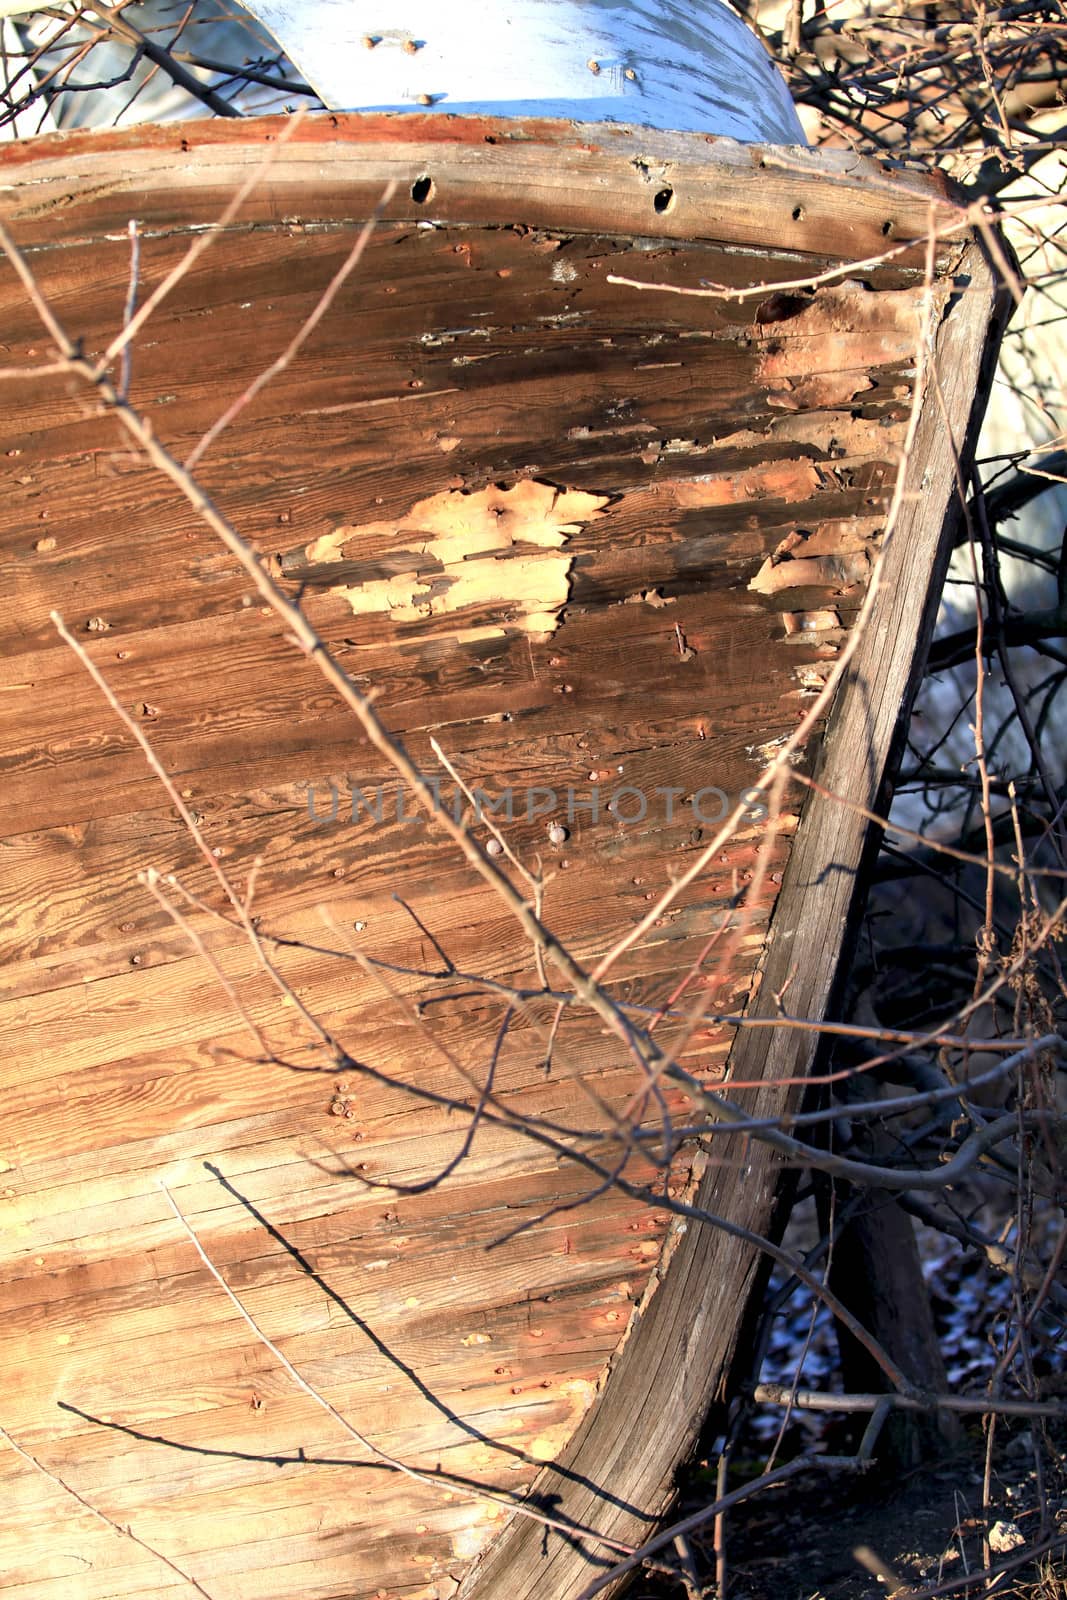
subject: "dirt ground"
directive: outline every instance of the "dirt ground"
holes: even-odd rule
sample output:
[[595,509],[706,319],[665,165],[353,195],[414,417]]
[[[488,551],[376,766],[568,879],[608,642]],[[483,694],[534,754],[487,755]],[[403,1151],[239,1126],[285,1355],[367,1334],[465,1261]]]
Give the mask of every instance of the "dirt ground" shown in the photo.
[[[979,1430],[972,1430],[950,1456],[928,1462],[906,1474],[892,1474],[877,1466],[862,1477],[813,1472],[766,1493],[731,1514],[726,1531],[728,1600],[885,1600],[896,1591],[902,1599],[937,1591],[1002,1600],[1067,1600],[1067,1429],[1056,1439],[1048,1437],[1049,1455],[1044,1464],[1043,1498],[1050,1514],[1043,1535],[1039,1507],[1041,1497],[1028,1430],[1016,1430],[995,1453],[990,1520],[1014,1527],[1027,1545],[1064,1535],[1063,1545],[1004,1574],[992,1587],[960,1582],[983,1569],[981,1509],[984,1446]],[[711,1532],[705,1540],[693,1540],[689,1549],[701,1586],[653,1575],[638,1580],[628,1594],[635,1600],[717,1600]],[[704,1485],[696,1468],[682,1498],[681,1515],[714,1497],[710,1472]],[[738,1482],[759,1472],[762,1464],[738,1462]],[[866,1569],[856,1550],[867,1550],[870,1566],[882,1566],[882,1578]],[[990,1557],[995,1566],[1009,1563],[1021,1548]]]

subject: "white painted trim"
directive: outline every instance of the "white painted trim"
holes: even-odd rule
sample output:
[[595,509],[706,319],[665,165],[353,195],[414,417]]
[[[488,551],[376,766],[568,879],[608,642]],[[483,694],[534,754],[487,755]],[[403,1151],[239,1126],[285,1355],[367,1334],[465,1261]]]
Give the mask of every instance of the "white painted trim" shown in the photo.
[[725,0],[403,0],[252,0],[247,2],[326,104],[335,109],[484,114],[516,118],[553,117],[588,122],[608,121],[729,136],[744,142],[807,143],[784,81],[762,44]]

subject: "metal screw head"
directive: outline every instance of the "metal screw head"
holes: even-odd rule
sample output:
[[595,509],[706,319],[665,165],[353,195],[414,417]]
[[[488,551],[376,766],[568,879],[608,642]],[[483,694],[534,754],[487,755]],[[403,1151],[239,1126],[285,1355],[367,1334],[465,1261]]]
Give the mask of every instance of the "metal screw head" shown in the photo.
[[497,838],[492,837],[487,841],[486,848],[487,854],[494,857],[499,856],[503,853],[503,845]]
[[566,841],[569,836],[567,828],[558,823],[552,823],[548,829],[548,836],[550,841],[554,844],[559,845]]

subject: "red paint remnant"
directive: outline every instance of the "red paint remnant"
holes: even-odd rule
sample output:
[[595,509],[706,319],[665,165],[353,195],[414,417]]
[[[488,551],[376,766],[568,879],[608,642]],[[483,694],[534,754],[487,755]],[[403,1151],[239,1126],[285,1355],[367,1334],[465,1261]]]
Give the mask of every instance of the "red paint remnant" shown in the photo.
[[865,552],[856,552],[845,555],[830,555],[807,558],[768,559],[748,585],[750,590],[767,595],[798,587],[824,587],[841,590],[866,582],[870,571],[870,564]]

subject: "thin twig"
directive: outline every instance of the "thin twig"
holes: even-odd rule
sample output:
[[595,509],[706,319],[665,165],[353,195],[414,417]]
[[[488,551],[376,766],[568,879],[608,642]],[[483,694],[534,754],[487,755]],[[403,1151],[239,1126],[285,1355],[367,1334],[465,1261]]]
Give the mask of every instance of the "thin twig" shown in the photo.
[[[235,192],[216,222],[196,235],[181,258],[112,341],[94,366],[84,361],[82,375],[91,383],[101,382],[112,362],[139,333],[161,303],[223,231],[233,222],[252,193],[260,185],[282,149],[295,134],[305,114],[302,109],[288,120],[275,140],[269,144],[263,156]],[[39,292],[30,294],[36,309],[57,346],[69,360],[74,347]],[[14,246],[5,227],[0,242],[14,265],[9,245]],[[33,279],[16,266],[25,287]],[[115,390],[118,403],[128,403]]]
[[167,1555],[135,1533],[129,1525],[119,1524],[47,1466],[36,1456],[19,1444],[7,1429],[0,1425],[0,1434],[16,1454],[75,1501],[104,1526],[130,1541],[167,1567],[205,1600],[215,1600],[210,1592],[194,1577]]
[[[193,1244],[202,1262],[253,1334],[282,1367],[296,1386],[326,1412],[343,1431],[379,1462],[411,1480],[454,1498],[455,1485],[413,1467],[375,1444],[351,1424],[298,1370],[288,1358],[259,1326],[209,1257],[197,1234],[178,1206],[168,1186],[160,1178],[159,1187],[175,1217]],[[562,1519],[554,1518],[514,1498],[485,1489],[479,1491],[470,1489],[471,1497],[506,1508],[572,1537],[580,1532],[615,1550],[630,1550],[621,1542],[591,1532]]]
[[389,180],[370,218],[363,225],[345,260],[338,269],[318,300],[311,314],[307,317],[285,349],[270,365],[260,371],[252,382],[231,404],[203,435],[184,462],[185,470],[191,473],[204,454],[222,433],[271,381],[286,369],[328,311],[345,282],[361,260],[367,245],[397,188],[396,180]]

